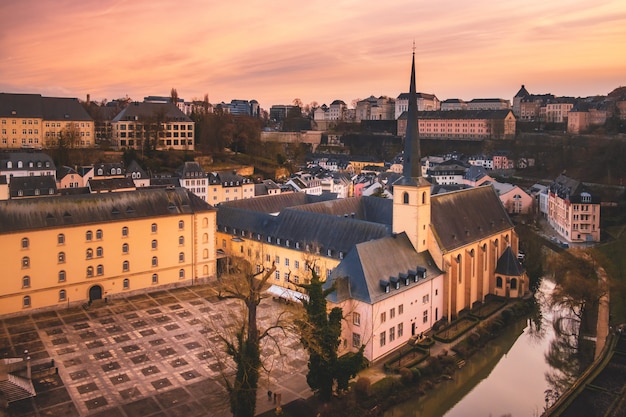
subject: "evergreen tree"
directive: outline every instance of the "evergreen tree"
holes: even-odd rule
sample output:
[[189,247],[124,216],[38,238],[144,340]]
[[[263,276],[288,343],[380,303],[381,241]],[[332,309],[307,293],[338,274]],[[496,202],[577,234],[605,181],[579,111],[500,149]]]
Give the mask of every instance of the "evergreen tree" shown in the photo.
[[342,309],[336,306],[328,313],[326,297],[335,290],[334,285],[325,290],[319,276],[312,265],[307,265],[311,272],[312,278],[310,284],[301,286],[307,291],[309,300],[302,300],[305,310],[305,317],[296,323],[301,338],[301,342],[309,354],[307,381],[312,390],[318,394],[323,401],[329,401],[336,381],[339,389],[346,389],[350,378],[354,377],[358,371],[364,368],[366,362],[363,356],[364,345],[356,354],[350,354],[339,357],[337,353],[340,343],[342,315]]

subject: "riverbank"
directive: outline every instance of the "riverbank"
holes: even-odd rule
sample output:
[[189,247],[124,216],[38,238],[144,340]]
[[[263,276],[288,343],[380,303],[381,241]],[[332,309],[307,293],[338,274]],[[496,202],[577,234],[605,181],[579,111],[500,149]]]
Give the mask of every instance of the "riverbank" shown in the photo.
[[[450,343],[435,342],[430,348],[430,356],[412,369],[403,368],[397,373],[386,372],[384,366],[386,359],[378,361],[359,373],[350,390],[326,404],[319,404],[315,397],[293,403],[287,404],[283,407],[283,415],[297,417],[318,416],[371,416],[382,415],[385,411],[401,403],[438,392],[440,384],[458,384],[462,379],[455,382],[457,372],[464,372],[473,377],[484,375],[484,368],[492,369],[497,362],[489,359],[488,363],[475,364],[471,358],[476,352],[490,350],[490,341],[498,338],[504,333],[513,331],[509,338],[513,341],[522,333],[533,304],[531,300],[516,300],[507,304],[482,321],[473,329],[465,333]],[[506,348],[499,347],[494,353],[499,358],[509,349],[510,345]],[[276,414],[270,411],[261,415],[267,417]]]

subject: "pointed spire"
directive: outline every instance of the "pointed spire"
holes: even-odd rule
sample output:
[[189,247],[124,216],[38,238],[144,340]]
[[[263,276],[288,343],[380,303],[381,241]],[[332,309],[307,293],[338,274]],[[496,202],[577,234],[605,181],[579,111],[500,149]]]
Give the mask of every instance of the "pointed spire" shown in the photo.
[[416,178],[421,177],[421,163],[419,135],[418,131],[417,108],[416,78],[415,75],[415,41],[413,45],[412,63],[410,83],[407,124],[405,142],[403,168],[403,176],[406,177]]

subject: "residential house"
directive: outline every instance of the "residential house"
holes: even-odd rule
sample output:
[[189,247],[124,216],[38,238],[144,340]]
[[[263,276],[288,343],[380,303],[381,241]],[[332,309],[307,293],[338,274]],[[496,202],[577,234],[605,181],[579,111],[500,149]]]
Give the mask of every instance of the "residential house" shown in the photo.
[[286,184],[291,186],[298,192],[303,192],[307,194],[316,195],[322,195],[322,187],[321,180],[315,177],[310,174],[304,173],[297,173],[289,179]]
[[50,156],[42,152],[34,151],[5,151],[0,153],[0,175],[5,175],[9,184],[14,177],[41,176],[50,176],[56,179],[56,168],[54,162]]
[[56,194],[57,190],[56,185],[56,179],[52,176],[47,175],[43,176],[15,177],[9,184],[9,199],[16,199],[45,196],[50,196]]
[[56,174],[57,182],[57,189],[74,188],[80,188],[85,186],[83,178],[76,169],[67,166],[63,166],[58,169]]
[[207,201],[214,205],[224,202],[245,199],[249,199],[255,197],[255,185],[250,179],[231,171],[210,172],[208,176],[207,197]]
[[341,121],[348,120],[347,113],[348,109],[346,103],[341,100],[334,100],[331,104],[328,109],[329,114],[328,119],[332,121]]
[[600,241],[600,197],[592,193],[583,183],[560,174],[548,187],[548,213],[547,220],[552,227],[562,238],[571,243],[588,243]]
[[520,119],[521,115],[521,104],[522,100],[531,95],[529,93],[526,89],[524,85],[521,85],[521,86],[520,90],[516,93],[513,99],[513,103],[512,108],[513,113],[517,119]]
[[187,161],[176,171],[180,179],[180,185],[190,191],[203,200],[209,202],[208,192],[209,194],[208,181],[208,176],[198,162],[192,161]]
[[136,188],[138,188],[150,186],[150,178],[148,175],[135,160],[131,161],[131,162],[126,170],[126,174],[125,174],[127,178],[131,178]]
[[548,123],[562,123],[567,122],[567,118],[568,114],[573,108],[575,103],[575,99],[570,97],[557,97],[546,102],[545,111],[545,118],[544,120]]

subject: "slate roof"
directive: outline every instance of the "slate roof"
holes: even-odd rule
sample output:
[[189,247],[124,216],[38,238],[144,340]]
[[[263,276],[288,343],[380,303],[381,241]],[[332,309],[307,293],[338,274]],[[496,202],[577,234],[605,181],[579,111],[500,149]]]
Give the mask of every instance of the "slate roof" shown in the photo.
[[126,192],[63,196],[56,196],[45,198],[37,198],[0,201],[0,233],[9,233],[21,231],[112,222],[133,219],[175,215],[215,210],[210,205],[184,188],[174,189],[143,189]]
[[[429,100],[436,99],[436,96],[433,94],[424,93],[416,92],[416,97],[419,99],[425,99]],[[410,93],[402,93],[398,95],[397,99],[400,100],[408,100],[410,95]]]
[[147,174],[135,160],[132,160],[127,169],[126,170],[126,175],[128,176],[132,176],[132,173],[138,173],[139,175],[139,179],[148,179],[149,177]]
[[573,203],[578,203],[582,201],[581,194],[586,193],[590,194],[592,204],[600,204],[600,198],[591,194],[587,187],[578,181],[561,174],[548,186],[550,192],[556,194],[559,198],[567,200]]
[[392,211],[393,201],[390,199],[364,196],[362,197],[353,197],[342,199],[332,200],[293,207],[293,209],[342,217],[348,217],[366,221],[389,225],[392,223]]
[[431,226],[440,248],[445,253],[511,228],[513,225],[493,186],[484,186],[432,196],[431,201]]
[[517,258],[513,253],[509,245],[498,260],[496,268],[494,273],[509,276],[522,276],[524,272],[524,269],[521,264]]
[[0,93],[0,117],[10,118],[14,117],[25,118],[43,118],[43,111],[41,103],[41,95],[37,94],[20,94]]
[[130,104],[116,116],[113,118],[112,122],[143,120],[147,118],[153,118],[156,114],[161,113],[164,115],[165,119],[169,121],[192,122],[192,120],[186,115],[174,104],[170,102],[166,103],[134,102]]
[[57,190],[55,177],[47,175],[45,176],[35,176],[13,177],[10,182],[9,187],[9,192],[10,198],[12,198],[46,196],[55,195]]
[[198,162],[192,161],[186,161],[177,171],[182,178],[203,178],[207,176],[205,172]]
[[0,361],[0,392],[8,403],[14,402],[35,396],[36,393],[31,379],[22,376],[26,374],[26,365],[23,359],[19,358],[5,358]]
[[94,121],[85,109],[76,98],[42,97],[43,120],[57,120],[80,121]]
[[209,184],[220,184],[224,187],[237,186],[242,186],[240,185],[251,183],[251,180],[236,173],[237,172],[225,171],[220,171],[216,172],[210,172],[208,178]]
[[472,182],[476,182],[483,178],[483,177],[488,176],[488,174],[485,168],[481,166],[471,165],[467,170],[465,173],[464,178],[465,179]]
[[122,178],[95,179],[93,178],[88,181],[88,186],[92,192],[98,192],[109,191],[134,189],[136,188],[134,182],[131,178],[126,177]]
[[522,85],[520,89],[516,94],[514,97],[526,97],[530,95],[528,91],[526,90],[524,85]]
[[244,209],[250,211],[268,213],[278,213],[284,208],[308,204],[316,202],[336,199],[336,195],[324,194],[318,196],[301,193],[281,193],[283,194],[264,196],[248,199],[243,199],[220,203],[220,207],[235,207]]
[[[52,170],[56,170],[56,169],[53,159],[48,155],[42,152],[20,152],[8,151],[6,152],[0,152],[0,170],[5,171],[10,170],[15,171]],[[18,161],[21,161],[24,165],[20,168],[18,168]],[[12,168],[7,168],[9,162],[11,162]],[[34,163],[32,167],[29,166],[31,162]]]
[[[335,303],[343,301],[349,298],[353,298],[363,302],[372,304],[387,298],[395,296],[398,292],[405,291],[424,282],[434,278],[442,273],[435,265],[427,251],[417,254],[405,232],[400,234],[357,244],[333,271],[329,280],[323,285],[328,289],[334,281],[337,285],[336,290],[328,296],[328,300]],[[408,285],[402,280],[398,289],[390,282],[392,277],[400,279],[402,273],[404,278],[410,278]],[[381,281],[388,282],[391,286],[388,293],[381,285]],[[420,277],[416,283],[412,277],[419,273]],[[425,272],[425,277],[420,276]]]

